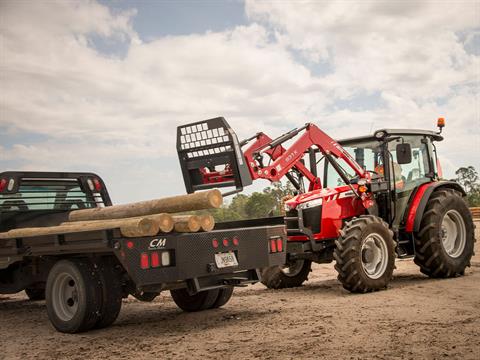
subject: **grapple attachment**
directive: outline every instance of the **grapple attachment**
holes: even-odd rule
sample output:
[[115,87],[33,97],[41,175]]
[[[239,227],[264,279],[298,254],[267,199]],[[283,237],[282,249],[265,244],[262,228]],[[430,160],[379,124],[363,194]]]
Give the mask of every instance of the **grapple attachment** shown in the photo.
[[219,117],[177,127],[177,150],[187,192],[191,193],[199,190],[222,187],[236,187],[236,192],[253,183],[250,174],[235,133],[223,117]]

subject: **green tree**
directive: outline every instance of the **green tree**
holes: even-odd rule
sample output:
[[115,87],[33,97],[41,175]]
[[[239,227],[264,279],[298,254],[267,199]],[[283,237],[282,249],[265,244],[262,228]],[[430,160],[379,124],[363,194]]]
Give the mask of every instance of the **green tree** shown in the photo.
[[461,167],[455,172],[456,176],[456,180],[465,190],[467,194],[467,201],[469,205],[473,207],[480,206],[480,187],[479,178],[478,174],[476,170],[472,165],[467,167]]
[[458,169],[455,173],[457,176],[456,180],[460,183],[467,193],[469,193],[477,187],[478,187],[478,174],[474,167],[473,166],[470,166],[466,167],[462,167]]
[[248,218],[257,218],[266,217],[272,214],[276,204],[274,197],[266,193],[254,192],[249,196],[248,200],[245,205],[245,212]]

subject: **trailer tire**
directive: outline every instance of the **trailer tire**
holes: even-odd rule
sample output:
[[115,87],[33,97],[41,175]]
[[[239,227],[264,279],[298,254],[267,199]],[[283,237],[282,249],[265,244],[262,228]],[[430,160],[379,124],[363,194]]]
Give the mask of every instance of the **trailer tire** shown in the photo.
[[97,322],[94,327],[98,329],[107,327],[113,323],[117,318],[121,310],[123,294],[122,285],[120,275],[115,270],[115,263],[109,259],[100,263],[98,267],[102,289],[102,301]]
[[[289,265],[283,267],[279,266],[275,266],[263,269],[261,277],[261,281],[267,288],[274,289],[292,288],[301,286],[308,278],[308,276],[311,271],[311,260],[301,259],[303,260],[296,260]],[[285,272],[285,268],[292,269],[296,269],[290,273]]]
[[172,298],[178,307],[187,312],[193,312],[200,311],[212,308],[219,296],[219,289],[208,290],[199,292],[194,295],[189,294],[186,288],[171,290],[171,294]]
[[215,302],[211,307],[212,309],[221,307],[228,303],[228,302],[231,298],[233,294],[234,288],[233,286],[223,288],[219,289],[219,294]]
[[470,211],[461,194],[452,189],[441,189],[434,192],[429,199],[421,222],[420,231],[415,234],[415,254],[414,261],[420,268],[421,272],[433,278],[448,278],[463,275],[466,267],[470,265],[470,261],[474,251],[474,225]]
[[40,288],[30,287],[25,289],[25,292],[30,301],[38,301],[45,300],[45,290],[44,288]]
[[90,261],[81,259],[70,259],[68,260],[60,260],[53,266],[49,273],[46,286],[46,305],[49,318],[53,326],[59,331],[65,333],[76,333],[86,331],[94,327],[97,322],[102,299],[102,288],[98,273]]
[[370,215],[362,215],[346,223],[340,232],[340,236],[335,242],[334,258],[336,261],[335,268],[338,273],[338,279],[346,290],[356,293],[362,293],[374,291],[386,288],[392,277],[392,274],[395,267],[395,242],[393,238],[393,231],[389,229],[388,224],[378,217]]

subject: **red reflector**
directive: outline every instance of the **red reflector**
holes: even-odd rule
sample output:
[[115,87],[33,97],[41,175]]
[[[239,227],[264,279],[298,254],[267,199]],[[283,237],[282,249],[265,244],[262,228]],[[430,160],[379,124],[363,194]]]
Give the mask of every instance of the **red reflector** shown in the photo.
[[3,192],[5,189],[7,185],[7,180],[5,179],[1,179],[0,182],[0,192]]
[[94,177],[93,181],[95,189],[97,192],[101,191],[102,187],[101,183],[100,183],[99,179],[95,178]]
[[277,238],[276,243],[277,247],[277,251],[280,252],[284,251],[283,250],[283,239],[281,238]]
[[223,240],[223,244],[224,246],[228,246],[229,244],[229,242],[227,238],[224,238]]
[[143,253],[141,254],[140,265],[142,269],[148,269],[149,267],[149,257],[147,253]]
[[276,242],[275,239],[271,239],[270,242],[270,250],[272,253],[277,252]]
[[212,244],[214,248],[218,248],[219,244],[218,240],[217,239],[213,239],[212,242]]
[[236,246],[238,246],[239,242],[239,239],[236,237],[234,237],[233,240],[233,244]]
[[159,267],[160,265],[160,260],[158,252],[152,252],[151,255],[151,266],[154,267]]
[[132,241],[128,241],[127,243],[127,247],[128,249],[132,249],[134,247],[134,243]]

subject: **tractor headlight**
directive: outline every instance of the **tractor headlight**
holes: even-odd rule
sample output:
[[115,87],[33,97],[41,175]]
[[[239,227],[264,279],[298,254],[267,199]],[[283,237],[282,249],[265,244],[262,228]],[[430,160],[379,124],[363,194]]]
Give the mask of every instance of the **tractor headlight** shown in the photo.
[[323,199],[321,198],[313,200],[297,205],[297,209],[305,209],[314,207],[322,205]]

